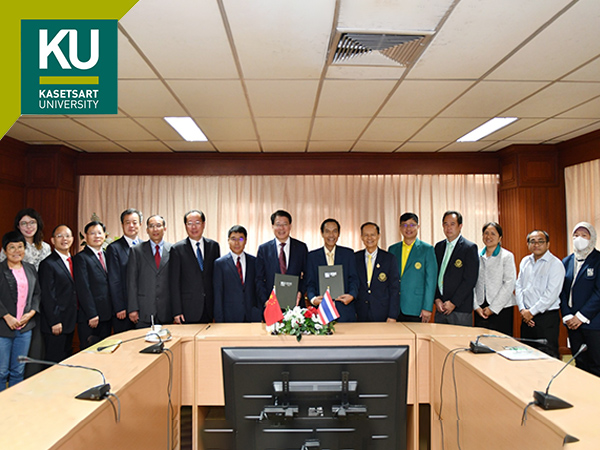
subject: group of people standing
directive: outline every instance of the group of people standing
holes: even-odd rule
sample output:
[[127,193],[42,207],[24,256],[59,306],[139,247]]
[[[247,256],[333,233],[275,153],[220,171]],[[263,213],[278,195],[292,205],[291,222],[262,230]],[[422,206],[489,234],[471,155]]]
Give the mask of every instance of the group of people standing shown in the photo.
[[143,222],[142,212],[129,208],[120,215],[124,235],[103,249],[107,234],[103,223],[94,220],[84,227],[85,248],[72,256],[73,234],[67,225],[58,225],[52,232],[53,252],[43,240],[43,221],[34,209],[20,211],[15,220],[15,230],[3,235],[0,257],[0,364],[0,390],[23,379],[24,367],[16,360],[19,355],[41,356],[42,340],[34,344],[36,334],[44,337],[45,358],[57,362],[70,356],[76,324],[81,350],[112,334],[149,325],[224,322],[260,322],[278,273],[298,276],[297,304],[318,306],[324,296],[319,287],[318,266],[343,266],[343,293],[334,299],[342,322],[362,321],[383,322],[430,322],[435,308],[435,323],[486,327],[512,336],[514,304],[521,315],[521,336],[548,340],[540,349],[558,358],[558,338],[561,316],[575,351],[585,342],[590,349],[576,360],[579,367],[600,376],[600,253],[595,248],[597,234],[591,225],[582,221],[573,231],[575,252],[562,262],[549,252],[550,238],[544,230],[534,230],[526,237],[531,254],[522,259],[518,277],[513,254],[502,247],[503,228],[496,222],[485,223],[482,230],[483,250],[461,236],[463,217],[458,211],[447,211],[441,219],[445,239],[432,246],[418,239],[419,217],[410,211],[401,215],[399,225],[402,241],[390,246],[387,252],[379,247],[380,227],[369,221],[360,226],[364,250],[357,251],[337,244],[342,229],[337,219],[327,218],[320,226],[324,246],[309,252],[306,244],[291,237],[292,215],[281,209],[270,215],[274,239],[259,245],[256,257],[245,252],[247,230],[239,224],[228,229],[229,252],[222,257],[219,244],[203,235],[207,219],[201,210],[189,210],[183,218],[188,237],[174,244],[163,241],[167,225],[163,217],[155,214],[146,219],[147,241],[141,242],[138,235]]

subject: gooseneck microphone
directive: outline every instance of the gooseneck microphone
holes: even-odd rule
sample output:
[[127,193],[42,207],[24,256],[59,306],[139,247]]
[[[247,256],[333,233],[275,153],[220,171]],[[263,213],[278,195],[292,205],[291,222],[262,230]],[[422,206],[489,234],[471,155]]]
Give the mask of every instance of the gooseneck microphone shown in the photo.
[[489,334],[478,335],[476,340],[470,342],[470,351],[477,354],[486,353],[495,353],[496,351],[488,346],[480,343],[479,339],[486,337],[506,339],[512,339],[516,340],[520,342],[531,343],[536,343],[542,345],[547,345],[548,343],[547,339],[534,339],[515,337],[499,335]]
[[572,361],[588,348],[584,342],[579,349],[566,363],[550,380],[546,389],[545,392],[538,391],[534,391],[534,403],[546,410],[564,409],[572,407],[573,405],[553,395],[549,394],[549,389],[552,382]]
[[149,331],[144,335],[125,340],[120,342],[116,344],[112,344],[99,347],[95,348],[97,352],[102,352],[102,351],[115,346],[117,347],[124,343],[125,343],[145,338],[149,335],[156,335],[159,342],[151,345],[139,351],[139,353],[162,353],[164,349],[164,343],[160,336],[157,332]]
[[56,365],[64,367],[91,370],[97,372],[102,376],[103,382],[102,384],[95,386],[79,394],[74,398],[89,400],[101,400],[107,397],[110,392],[110,384],[106,383],[105,375],[98,369],[85,366],[60,363],[49,361],[36,359],[21,355],[18,358],[18,362],[23,363],[33,363],[47,365]]

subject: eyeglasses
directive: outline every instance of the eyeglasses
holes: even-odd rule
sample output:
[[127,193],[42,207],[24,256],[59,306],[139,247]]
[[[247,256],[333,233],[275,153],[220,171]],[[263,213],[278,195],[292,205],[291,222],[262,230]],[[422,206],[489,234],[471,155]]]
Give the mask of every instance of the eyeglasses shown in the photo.
[[195,226],[193,225],[199,226],[205,222],[202,221],[188,221],[187,223],[186,221],[186,226]]
[[70,239],[68,238],[72,238],[74,237],[70,234],[59,234],[54,237],[60,239],[62,238],[65,238]]
[[[152,224],[148,225],[148,228],[151,229],[159,229],[163,227],[163,224],[159,223],[160,224]],[[188,225],[187,223],[186,225]]]
[[29,222],[23,221],[19,222],[19,226],[22,227],[32,227],[38,224],[36,220],[31,220],[33,221],[27,221]]
[[285,228],[290,226],[290,224],[288,223],[274,223],[273,226],[277,228]]
[[232,242],[243,242],[246,240],[243,237],[237,238],[230,237],[228,240]]
[[400,226],[405,229],[407,228],[409,229],[413,229],[419,226],[417,225],[419,224],[405,223],[403,224],[400,225]]
[[546,240],[542,240],[536,241],[531,240],[527,242],[529,243],[528,244],[533,246],[538,245],[542,245],[548,242]]

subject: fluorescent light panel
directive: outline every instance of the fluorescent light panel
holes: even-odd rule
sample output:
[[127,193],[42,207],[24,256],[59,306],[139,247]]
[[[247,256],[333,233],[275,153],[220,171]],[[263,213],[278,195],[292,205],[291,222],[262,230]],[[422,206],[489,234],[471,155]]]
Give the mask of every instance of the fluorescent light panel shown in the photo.
[[510,124],[519,119],[515,117],[497,117],[490,120],[457,140],[457,142],[473,142],[477,141]]
[[192,118],[188,117],[164,117],[165,120],[187,141],[193,142],[198,141],[206,141],[208,140],[202,131],[197,125]]

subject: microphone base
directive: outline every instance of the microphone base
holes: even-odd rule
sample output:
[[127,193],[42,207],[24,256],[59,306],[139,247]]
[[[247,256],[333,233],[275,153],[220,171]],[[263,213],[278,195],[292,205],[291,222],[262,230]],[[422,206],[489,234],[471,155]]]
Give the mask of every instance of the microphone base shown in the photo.
[[147,347],[139,351],[141,352],[138,353],[154,354],[158,354],[163,352],[164,348],[164,343],[160,342],[155,344],[154,344]]
[[491,348],[485,345],[478,343],[474,341],[470,341],[470,351],[476,354],[491,353],[495,353],[495,351]]
[[573,405],[559,398],[541,391],[534,391],[534,398],[535,404],[541,407],[546,410],[551,410],[571,408]]
[[81,393],[74,398],[81,399],[97,401],[101,400],[107,397],[107,396],[110,391],[110,385],[108,383],[95,386]]

